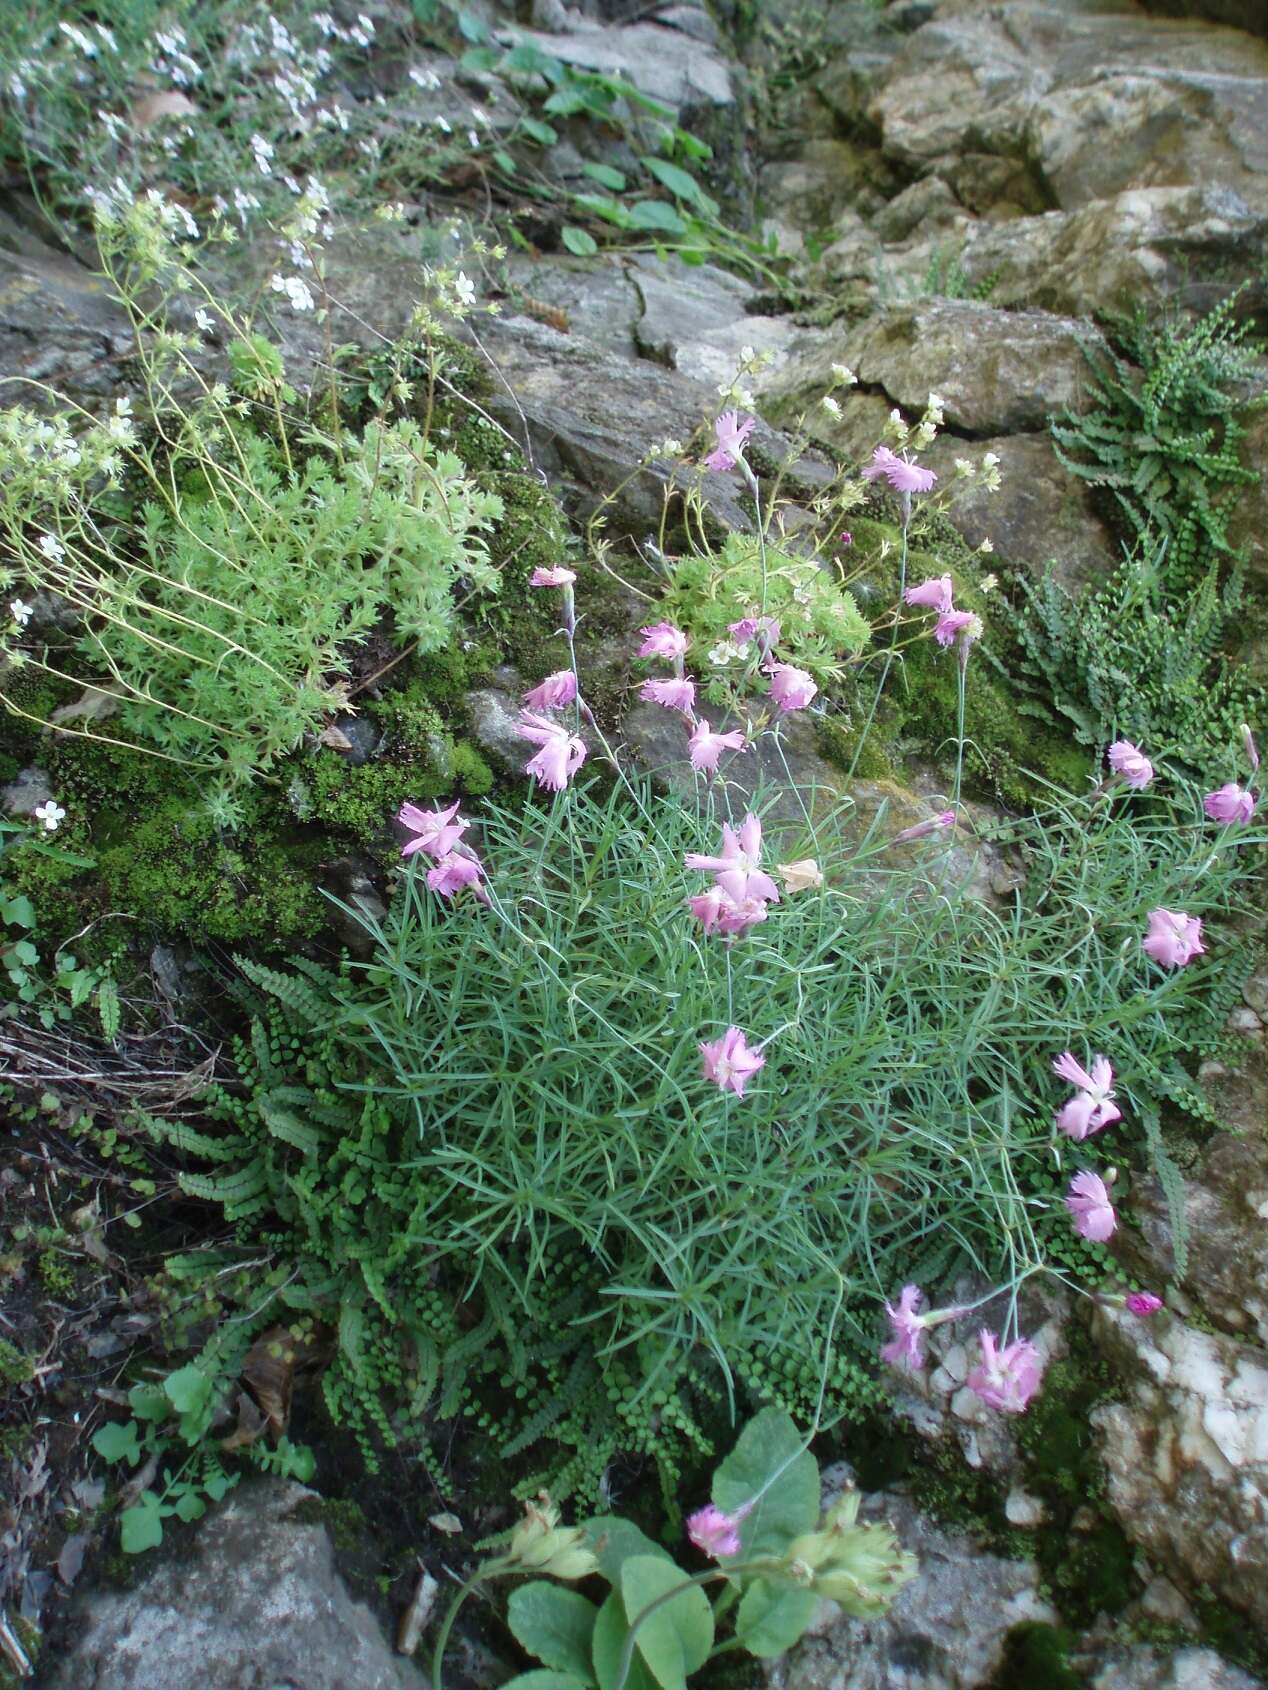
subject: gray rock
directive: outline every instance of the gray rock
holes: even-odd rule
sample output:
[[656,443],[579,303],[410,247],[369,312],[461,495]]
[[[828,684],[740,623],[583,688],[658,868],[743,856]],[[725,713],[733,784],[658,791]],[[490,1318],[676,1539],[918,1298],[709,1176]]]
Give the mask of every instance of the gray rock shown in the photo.
[[1197,1331],[1168,1313],[1146,1320],[1100,1306],[1093,1315],[1095,1340],[1127,1383],[1123,1400],[1097,1408],[1092,1415],[1105,1468],[1108,1498],[1127,1535],[1186,1592],[1205,1588],[1261,1625],[1268,1623],[1268,1354],[1224,1336]]
[[1145,10],[1165,16],[1199,18],[1240,29],[1268,38],[1268,17],[1259,0],[1140,0]]
[[1088,1672],[1087,1683],[1091,1690],[1262,1690],[1263,1682],[1224,1660],[1210,1649],[1199,1647],[1180,1648],[1173,1653],[1149,1644],[1126,1644],[1110,1647],[1091,1656],[1081,1656],[1078,1663]]
[[226,1690],[423,1690],[423,1676],[412,1664],[394,1656],[369,1608],[352,1601],[336,1571],[326,1528],[304,1517],[304,1504],[317,1500],[312,1492],[292,1483],[259,1481],[235,1491],[201,1523],[186,1558],[168,1556],[155,1562],[130,1590],[90,1595],[80,1606],[72,1644],[53,1667],[48,1690],[188,1690],[196,1684]]
[[334,729],[329,742],[333,750],[350,766],[360,766],[371,760],[383,742],[382,731],[371,718],[354,715],[343,715],[335,718],[328,728]]
[[518,712],[522,704],[519,693],[496,688],[473,689],[466,697],[466,707],[472,734],[478,744],[505,768],[523,769],[533,751],[532,746],[517,734]]
[[578,18],[568,33],[542,34],[529,30],[508,31],[505,40],[526,42],[572,66],[626,78],[646,94],[669,105],[682,118],[695,107],[730,107],[736,98],[730,66],[716,51],[680,31],[650,21],[614,27]]
[[0,811],[8,817],[31,818],[35,809],[55,798],[47,771],[35,766],[21,769],[16,779],[0,788]]
[[362,858],[348,856],[324,865],[318,888],[329,895],[327,925],[336,942],[346,947],[356,956],[365,957],[372,953],[375,943],[371,934],[358,918],[358,912],[371,922],[380,924],[387,914],[387,905],[371,876],[372,865]]
[[752,285],[713,266],[690,266],[675,258],[665,263],[647,258],[634,271],[634,281],[642,300],[642,312],[633,330],[640,354],[716,389],[734,381],[744,347],[778,360],[798,333],[791,318],[747,313],[746,306],[757,294]]
[[1057,1613],[1039,1592],[1039,1571],[1033,1561],[1003,1559],[984,1550],[973,1538],[943,1531],[921,1515],[907,1498],[890,1494],[865,1499],[863,1517],[887,1516],[895,1526],[903,1548],[917,1555],[920,1575],[901,1592],[886,1615],[876,1620],[830,1619],[779,1660],[764,1665],[768,1690],[974,1690],[989,1682],[1002,1664],[1009,1631],[1020,1623],[1056,1624]]

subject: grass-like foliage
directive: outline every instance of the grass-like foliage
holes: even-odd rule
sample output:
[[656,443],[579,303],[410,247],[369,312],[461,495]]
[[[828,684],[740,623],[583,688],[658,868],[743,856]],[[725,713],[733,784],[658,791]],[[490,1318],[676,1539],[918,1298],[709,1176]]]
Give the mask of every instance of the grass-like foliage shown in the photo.
[[[683,801],[622,789],[572,791],[547,811],[481,813],[493,906],[442,904],[408,868],[370,960],[335,975],[251,973],[320,1044],[322,1061],[296,1076],[260,1023],[248,1096],[223,1099],[234,1136],[186,1146],[223,1166],[186,1184],[294,1263],[286,1301],[336,1323],[340,1345],[325,1388],[336,1413],[389,1431],[394,1413],[439,1387],[441,1410],[482,1413],[480,1381],[521,1394],[517,1448],[551,1435],[575,1450],[564,1481],[592,1494],[616,1451],[655,1454],[668,1490],[710,1404],[751,1396],[775,1400],[802,1417],[846,1413],[868,1395],[859,1362],[875,1353],[881,1299],[967,1265],[1006,1288],[1047,1267],[1096,1282],[1110,1269],[1102,1247],[1072,1240],[1060,1191],[1084,1156],[1054,1129],[1056,1053],[1104,1051],[1113,1060],[1125,1122],[1110,1133],[1113,1159],[1143,1164],[1162,1102],[1192,1093],[1178,1058],[1219,1031],[1211,978],[1231,954],[1217,939],[1211,963],[1164,975],[1140,952],[1148,911],[1160,905],[1210,917],[1228,909],[1246,834],[1213,831],[1193,790],[1142,802],[1125,793],[1056,802],[1046,817],[1017,825],[1029,859],[1026,887],[1006,909],[979,900],[963,885],[963,858],[888,847],[883,819],[860,838],[847,806],[786,846],[818,855],[826,886],[788,895],[739,943],[702,938],[683,905],[701,879],[682,865],[684,851],[712,849],[716,822]],[[765,1065],[741,1100],[702,1081],[699,1045],[732,1023],[764,1045]]]

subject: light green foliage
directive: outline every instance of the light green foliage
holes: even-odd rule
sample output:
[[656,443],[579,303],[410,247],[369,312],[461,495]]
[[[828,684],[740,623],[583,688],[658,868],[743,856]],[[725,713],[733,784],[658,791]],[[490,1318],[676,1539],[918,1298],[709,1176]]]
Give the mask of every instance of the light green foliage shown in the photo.
[[[1069,1234],[1054,1171],[1052,1056],[1088,1028],[1113,1061],[1127,1119],[1176,1094],[1177,1056],[1219,1033],[1205,1000],[1215,962],[1162,980],[1139,950],[1148,911],[1158,905],[1211,916],[1227,903],[1238,869],[1232,844],[1212,842],[1194,791],[1181,787],[1142,814],[1133,799],[1057,802],[1043,823],[1016,823],[1030,873],[1019,907],[1002,915],[967,895],[937,862],[873,865],[874,839],[846,843],[832,818],[788,855],[817,854],[831,892],[786,899],[734,952],[700,940],[682,905],[699,882],[681,868],[684,851],[710,847],[716,829],[678,801],[578,793],[532,823],[491,807],[481,818],[496,907],[441,906],[410,868],[370,961],[332,977],[307,964],[290,974],[247,966],[253,981],[283,1004],[238,1051],[242,1089],[214,1096],[211,1113],[228,1131],[189,1147],[213,1169],[183,1176],[186,1190],[220,1206],[247,1244],[265,1238],[293,1265],[285,1301],[338,1323],[338,1353],[324,1380],[330,1409],[359,1433],[392,1436],[400,1409],[466,1412],[511,1452],[556,1440],[555,1481],[593,1495],[605,1463],[620,1449],[654,1455],[668,1494],[691,1450],[706,1451],[718,1407],[736,1387],[805,1415],[855,1413],[872,1398],[859,1362],[874,1355],[878,1300],[909,1280],[928,1283],[965,1262],[1005,1283],[1049,1260],[1045,1238]],[[701,1083],[698,1044],[729,1021],[769,1041],[766,1067],[741,1105]],[[1106,1259],[1084,1252],[1063,1271],[1099,1281]]]
[[1190,328],[1171,322],[1153,324],[1141,316],[1118,332],[1116,345],[1102,355],[1089,352],[1091,409],[1080,416],[1068,410],[1051,424],[1058,455],[1067,468],[1094,487],[1106,489],[1115,501],[1118,519],[1131,541],[1150,548],[1165,541],[1164,583],[1170,595],[1196,588],[1214,567],[1227,567],[1233,560],[1227,537],[1228,517],[1241,487],[1255,480],[1257,472],[1239,463],[1238,449],[1246,433],[1234,413],[1246,400],[1237,390],[1251,374],[1253,357],[1245,342],[1250,325],[1234,323],[1237,295],[1232,295]]
[[693,667],[707,666],[707,648],[730,639],[727,625],[747,616],[766,614],[780,622],[780,656],[809,672],[822,684],[842,674],[845,661],[865,649],[871,630],[850,592],[841,586],[837,566],[799,555],[769,543],[763,549],[756,537],[731,531],[717,550],[690,552],[674,560],[665,586],[664,615],[694,638]]
[[109,964],[88,962],[63,946],[48,950],[39,904],[21,886],[21,877],[29,864],[51,864],[70,869],[92,867],[94,860],[51,845],[38,827],[0,820],[0,947],[0,966],[4,974],[3,995],[19,1005],[30,1006],[45,1029],[69,1019],[80,1006],[92,1002],[98,1013],[102,1032],[110,1042],[118,1035],[120,1020],[118,988]]

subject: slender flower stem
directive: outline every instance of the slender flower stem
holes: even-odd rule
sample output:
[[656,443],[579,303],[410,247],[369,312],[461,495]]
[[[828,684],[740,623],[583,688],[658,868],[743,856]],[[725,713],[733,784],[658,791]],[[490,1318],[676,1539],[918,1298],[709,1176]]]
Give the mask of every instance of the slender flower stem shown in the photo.
[[847,781],[853,778],[865,745],[888,678],[897,646],[898,626],[898,616],[903,602],[908,564],[908,541],[907,522],[903,521],[898,598],[892,627],[890,644],[867,719],[862,729],[856,749],[846,776]]
[[466,1598],[481,1581],[497,1576],[512,1565],[506,1558],[480,1564],[458,1591],[453,1600],[438,1632],[434,1650],[432,1678],[433,1690],[443,1690],[442,1667],[449,1636],[458,1613]]

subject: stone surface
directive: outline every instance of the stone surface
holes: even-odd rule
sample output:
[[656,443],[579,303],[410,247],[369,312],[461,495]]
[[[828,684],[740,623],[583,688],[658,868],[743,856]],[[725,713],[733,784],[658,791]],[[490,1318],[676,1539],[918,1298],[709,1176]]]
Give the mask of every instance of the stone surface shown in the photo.
[[671,106],[681,119],[695,107],[729,107],[736,99],[731,71],[725,59],[705,44],[678,30],[668,29],[653,21],[612,28],[591,20],[574,18],[565,32],[546,34],[525,30],[513,31],[513,39],[535,45],[538,49],[576,67],[626,78],[644,93]]
[[1148,1644],[1128,1644],[1108,1648],[1079,1660],[1087,1672],[1086,1682],[1090,1690],[1262,1690],[1263,1682],[1223,1659],[1207,1647],[1185,1647],[1169,1653],[1164,1649]]
[[13,818],[30,819],[37,808],[55,797],[47,771],[35,766],[21,769],[14,780],[0,788],[0,810],[6,816]]
[[315,1494],[292,1483],[260,1481],[245,1485],[211,1510],[192,1537],[187,1559],[170,1554],[154,1561],[130,1590],[91,1595],[84,1601],[64,1657],[53,1666],[47,1690],[183,1690],[200,1685],[223,1690],[422,1690],[423,1676],[413,1665],[395,1656],[369,1608],[352,1601],[336,1571],[327,1532],[304,1511]]
[[920,1564],[919,1576],[903,1589],[884,1618],[866,1621],[837,1617],[828,1619],[783,1658],[764,1665],[768,1690],[975,1690],[988,1683],[1003,1662],[1007,1633],[1021,1623],[1055,1624],[1058,1615],[1039,1592],[1039,1573],[1034,1561],[1003,1559],[987,1552],[971,1537],[942,1531],[919,1513],[905,1496],[884,1494],[865,1499],[862,1515],[891,1519],[903,1548],[916,1554]]
[[640,354],[716,389],[735,380],[744,347],[766,353],[776,364],[798,332],[790,318],[747,313],[746,308],[757,292],[750,284],[713,266],[690,266],[675,258],[664,263],[647,257],[638,264],[633,277],[643,307],[634,327],[634,338]]
[[1125,1381],[1125,1397],[1092,1413],[1107,1477],[1107,1494],[1125,1533],[1186,1592],[1204,1587],[1261,1625],[1268,1623],[1268,1354],[1224,1336],[1200,1332],[1167,1313],[1146,1321],[1100,1306],[1094,1313],[1094,1337]]

